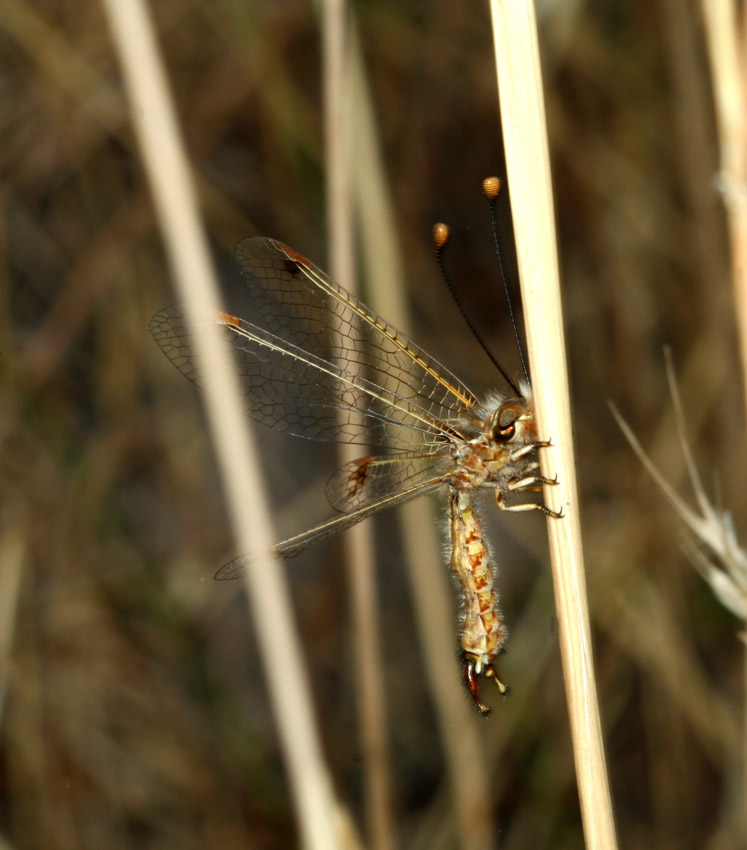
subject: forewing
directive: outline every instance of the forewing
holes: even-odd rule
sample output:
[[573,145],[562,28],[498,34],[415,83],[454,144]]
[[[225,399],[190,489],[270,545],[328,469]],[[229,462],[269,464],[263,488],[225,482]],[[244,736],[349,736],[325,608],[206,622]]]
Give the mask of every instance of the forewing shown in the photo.
[[245,239],[236,247],[236,261],[271,331],[282,338],[323,359],[346,363],[349,370],[365,376],[378,385],[385,387],[395,397],[418,405],[436,419],[447,420],[461,419],[476,403],[475,397],[464,384],[414,343],[378,316],[299,253],[277,241],[261,237]]
[[326,487],[326,495],[331,506],[337,510],[347,513],[419,486],[426,481],[447,475],[454,469],[454,459],[445,451],[425,454],[378,456],[360,458],[347,463],[330,478]]
[[[335,363],[325,361],[257,326],[226,313],[206,310],[206,319],[220,324],[233,351],[235,366],[240,379],[247,412],[254,420],[282,432],[319,440],[391,446],[410,449],[436,447],[447,430],[425,410]],[[181,307],[171,307],[158,312],[148,325],[159,346],[176,367],[193,382],[198,383],[202,380]]]

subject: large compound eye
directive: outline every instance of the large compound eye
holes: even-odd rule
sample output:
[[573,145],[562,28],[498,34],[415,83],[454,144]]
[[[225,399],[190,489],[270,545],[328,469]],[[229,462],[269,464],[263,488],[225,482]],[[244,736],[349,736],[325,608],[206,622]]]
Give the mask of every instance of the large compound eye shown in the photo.
[[508,442],[514,438],[516,431],[516,422],[518,418],[518,410],[514,404],[506,403],[500,407],[496,413],[492,430],[493,439],[498,442]]

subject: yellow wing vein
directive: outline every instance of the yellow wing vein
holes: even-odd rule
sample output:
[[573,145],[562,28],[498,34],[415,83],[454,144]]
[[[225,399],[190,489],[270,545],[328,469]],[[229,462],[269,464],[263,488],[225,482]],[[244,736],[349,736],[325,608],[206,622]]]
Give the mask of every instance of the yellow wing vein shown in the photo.
[[413,403],[406,405],[401,404],[394,393],[377,392],[377,385],[360,378],[340,367],[334,367],[329,363],[294,346],[263,330],[261,335],[252,330],[250,324],[234,316],[215,310],[213,315],[217,323],[222,325],[237,336],[245,338],[269,350],[288,356],[309,366],[313,369],[360,391],[426,426],[430,431],[434,431],[462,440],[463,436],[445,421],[427,416],[425,412],[416,408]]
[[296,263],[310,281],[322,291],[335,298],[373,327],[416,363],[430,376],[455,396],[467,408],[474,406],[474,398],[467,396],[457,387],[445,379],[443,375],[411,348],[395,329],[381,323],[376,315],[367,310],[361,302],[347,297],[347,292],[340,286],[330,287],[328,279],[319,275],[306,259],[289,247],[283,244],[283,249],[289,259]]

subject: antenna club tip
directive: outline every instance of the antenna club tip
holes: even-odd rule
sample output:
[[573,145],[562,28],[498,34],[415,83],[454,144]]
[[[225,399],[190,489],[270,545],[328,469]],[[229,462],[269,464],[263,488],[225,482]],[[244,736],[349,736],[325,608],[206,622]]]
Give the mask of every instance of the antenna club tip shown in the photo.
[[442,250],[449,238],[450,232],[449,227],[443,223],[436,223],[433,228],[433,243],[436,250],[438,251]]
[[502,183],[499,177],[492,176],[484,179],[482,183],[483,192],[490,201],[495,200],[501,189]]

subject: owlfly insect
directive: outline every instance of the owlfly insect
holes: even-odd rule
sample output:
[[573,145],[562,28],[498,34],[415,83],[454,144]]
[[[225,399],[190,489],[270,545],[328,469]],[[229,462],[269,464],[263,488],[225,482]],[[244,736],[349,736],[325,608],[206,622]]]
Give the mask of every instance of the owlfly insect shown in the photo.
[[[490,710],[478,698],[479,675],[494,679],[502,694],[508,692],[494,665],[507,637],[495,586],[495,566],[473,503],[478,490],[493,489],[498,508],[505,511],[538,510],[553,516],[558,515],[540,503],[511,501],[518,494],[536,492],[551,482],[539,473],[538,450],[550,444],[537,438],[530,386],[514,384],[511,395],[495,392],[480,400],[454,375],[292,248],[268,238],[248,238],[236,246],[236,262],[263,317],[266,329],[224,312],[210,312],[209,319],[219,324],[232,348],[250,418],[279,431],[313,439],[384,447],[384,454],[359,458],[343,466],[327,483],[327,501],[339,514],[275,545],[275,555],[285,559],[381,511],[426,494],[441,493],[448,499],[451,567],[461,586],[463,601],[460,638],[464,680],[476,707],[484,714]],[[201,381],[180,307],[170,307],[154,315],[149,328],[165,355],[190,381]],[[219,570],[216,579],[232,579],[242,575],[252,558],[234,559]]]

